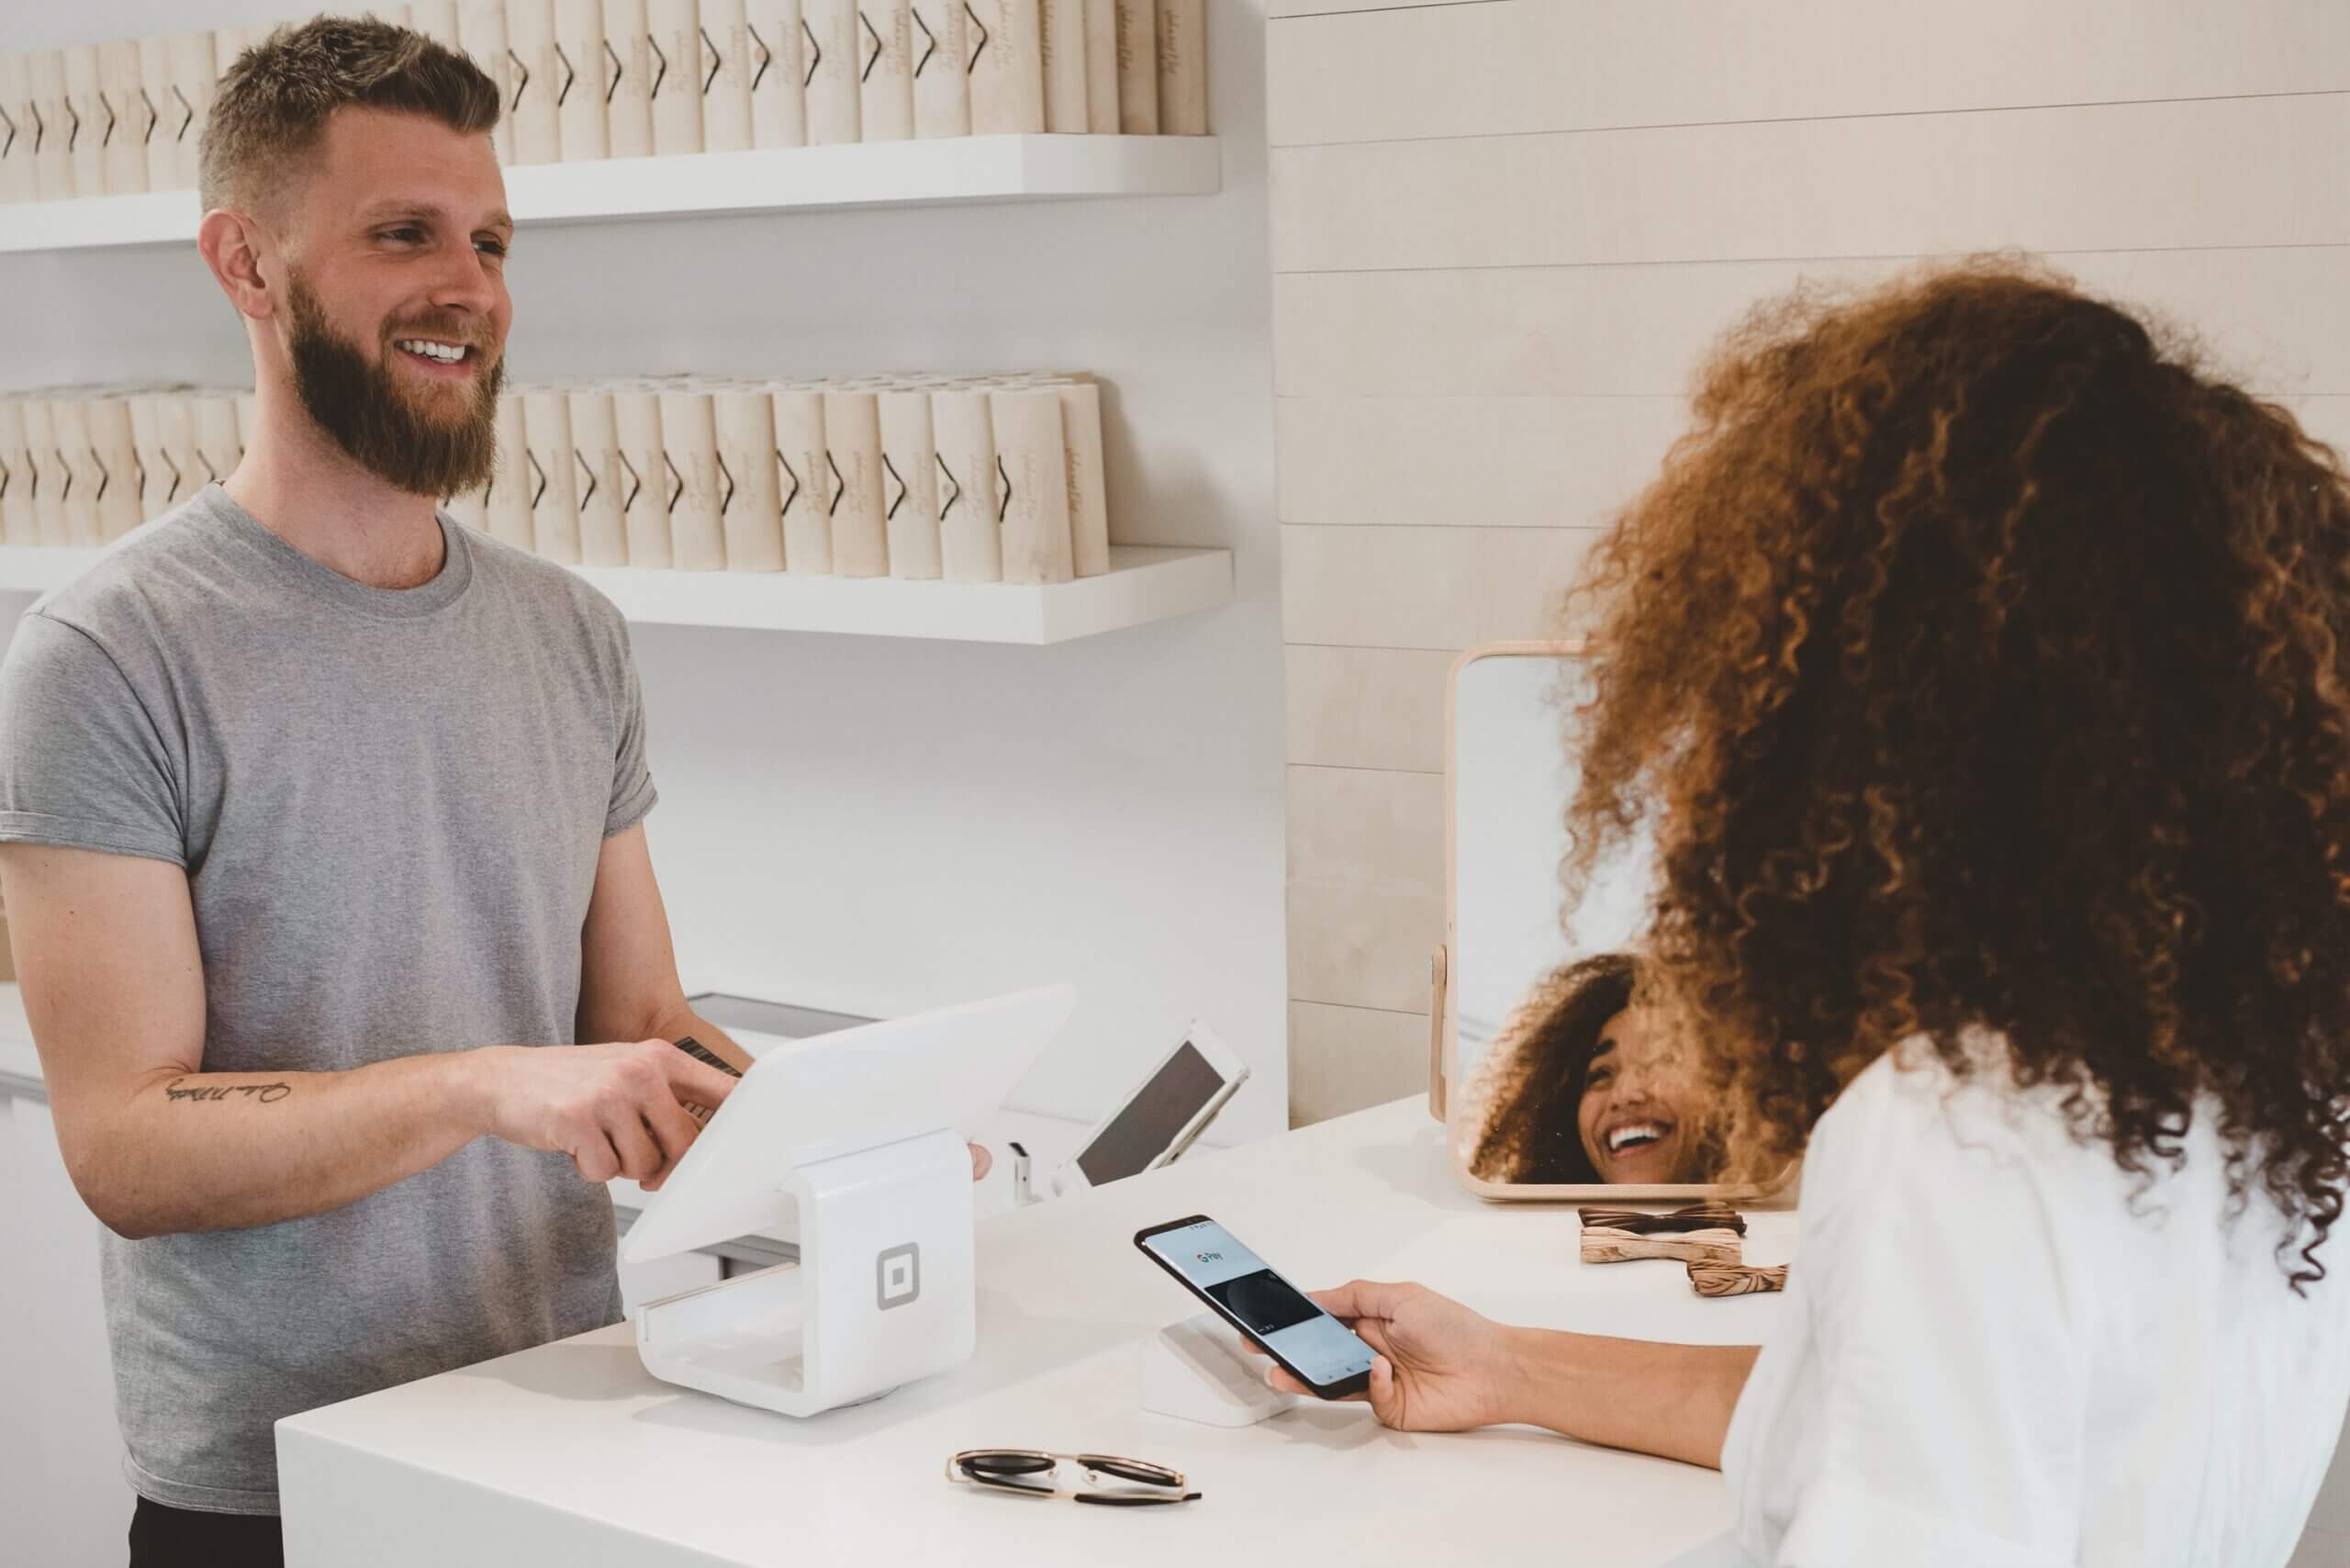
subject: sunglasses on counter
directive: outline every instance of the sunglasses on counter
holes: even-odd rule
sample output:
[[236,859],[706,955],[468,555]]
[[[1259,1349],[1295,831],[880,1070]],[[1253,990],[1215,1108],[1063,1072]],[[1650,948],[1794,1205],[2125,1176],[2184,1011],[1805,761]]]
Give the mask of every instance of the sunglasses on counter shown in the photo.
[[1066,1454],[1030,1450],[982,1449],[957,1452],[947,1462],[946,1480],[985,1489],[1046,1497],[1063,1497],[1080,1504],[1111,1506],[1135,1506],[1181,1503],[1199,1498],[1199,1492],[1187,1490],[1183,1473],[1151,1462],[1099,1454]]

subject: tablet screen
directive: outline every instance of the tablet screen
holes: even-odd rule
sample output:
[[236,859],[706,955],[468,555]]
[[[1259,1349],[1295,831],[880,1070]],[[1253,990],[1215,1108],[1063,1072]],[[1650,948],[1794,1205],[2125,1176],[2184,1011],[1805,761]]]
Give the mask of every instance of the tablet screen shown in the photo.
[[1079,1157],[1076,1163],[1091,1184],[1098,1185],[1142,1171],[1170,1145],[1225,1084],[1222,1076],[1189,1041],[1181,1046]]

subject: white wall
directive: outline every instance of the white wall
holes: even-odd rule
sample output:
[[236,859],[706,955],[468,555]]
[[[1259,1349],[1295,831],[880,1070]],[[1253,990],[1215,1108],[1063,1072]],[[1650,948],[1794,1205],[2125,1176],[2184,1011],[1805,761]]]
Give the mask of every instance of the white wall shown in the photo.
[[[1026,649],[643,627],[636,632],[662,803],[647,825],[688,979],[842,1010],[890,1014],[1066,977],[1084,998],[1069,1031],[1014,1098],[1024,1110],[1098,1115],[1190,1015],[1204,1015],[1250,1063],[1255,1076],[1214,1129],[1225,1142],[1286,1126],[1279,650],[1265,214],[1262,0],[1211,0],[1212,122],[1225,140],[1225,191],[1211,197],[604,225],[523,231],[509,272],[518,310],[509,364],[519,376],[661,371],[847,373],[890,369],[1087,368],[1111,385],[1113,533],[1122,543],[1223,544],[1236,549],[1240,600],[1224,611],[1052,648]],[[241,334],[191,247],[1,259],[0,383],[164,376],[222,381],[249,374]],[[276,18],[295,7],[257,0],[94,0],[70,7],[2,0],[13,48]]]
[[1938,254],[2016,246],[2040,251],[2094,287],[2158,308],[2198,328],[2254,387],[2292,403],[2313,431],[2350,447],[2350,7],[2331,0],[2216,6],[2195,0],[1987,0],[1962,8],[1856,0],[1506,0],[1399,6],[1389,0],[1273,0],[1268,62],[1289,777],[1292,1105],[1306,1120],[1414,1090],[1426,1074],[1427,957],[1444,929],[1442,694],[1455,652],[1479,642],[1556,635],[1561,592],[1598,526],[1647,479],[1684,421],[1687,379],[1707,345],[1751,303],[1806,279],[1870,281]]

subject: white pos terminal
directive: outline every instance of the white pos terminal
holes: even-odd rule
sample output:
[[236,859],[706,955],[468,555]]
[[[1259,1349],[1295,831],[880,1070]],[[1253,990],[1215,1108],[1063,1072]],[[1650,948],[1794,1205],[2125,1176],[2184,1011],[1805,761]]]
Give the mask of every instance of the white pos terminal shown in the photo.
[[652,1260],[786,1223],[797,1216],[800,1260],[644,1305],[636,1321],[637,1346],[647,1371],[665,1381],[800,1417],[865,1400],[968,1359],[976,1345],[972,1174],[963,1133],[995,1110],[1074,1010],[1075,990],[1063,985],[793,1041],[759,1056],[625,1237],[621,1253],[631,1262]]

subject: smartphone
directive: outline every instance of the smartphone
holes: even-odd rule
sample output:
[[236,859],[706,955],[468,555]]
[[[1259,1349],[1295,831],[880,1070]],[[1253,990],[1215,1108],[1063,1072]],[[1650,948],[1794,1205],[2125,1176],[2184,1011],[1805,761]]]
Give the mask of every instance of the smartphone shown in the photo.
[[1196,1215],[1138,1231],[1135,1244],[1227,1322],[1322,1399],[1336,1399],[1367,1389],[1375,1353],[1368,1344],[1278,1274],[1214,1220]]

